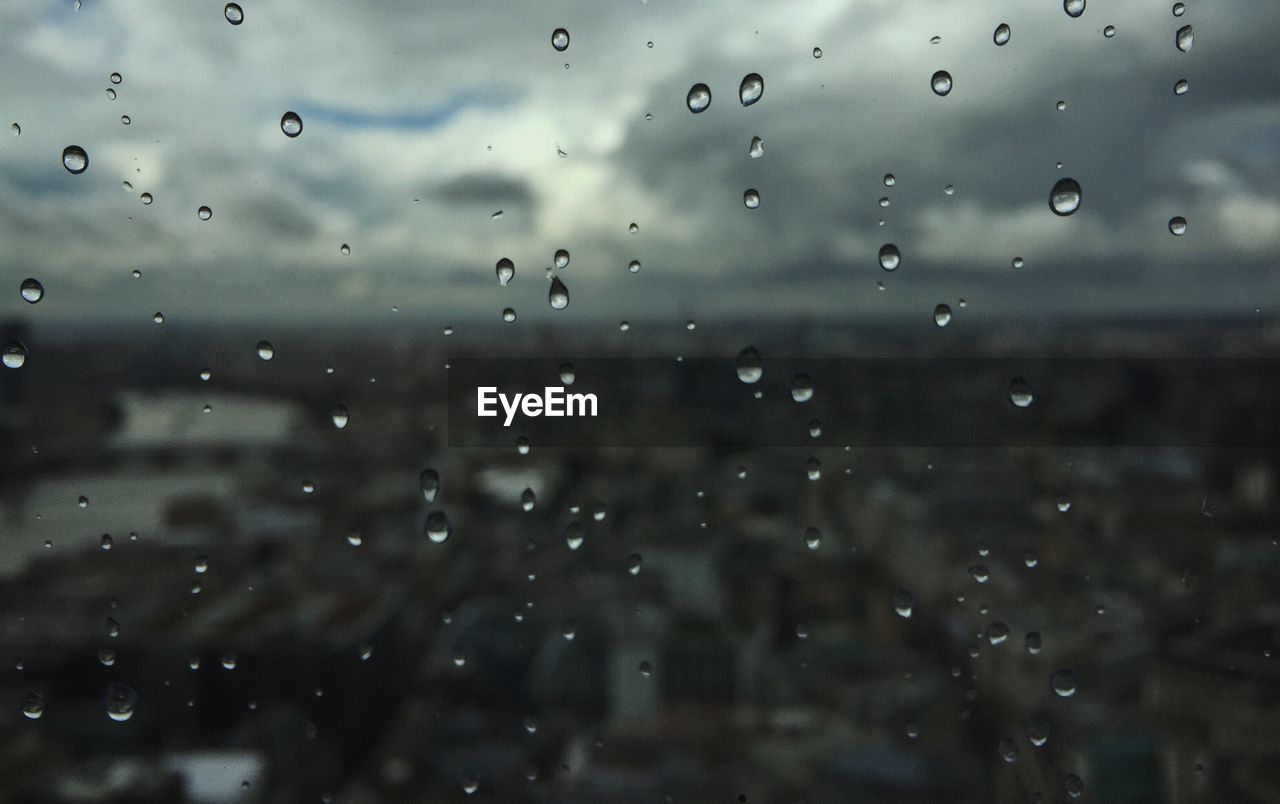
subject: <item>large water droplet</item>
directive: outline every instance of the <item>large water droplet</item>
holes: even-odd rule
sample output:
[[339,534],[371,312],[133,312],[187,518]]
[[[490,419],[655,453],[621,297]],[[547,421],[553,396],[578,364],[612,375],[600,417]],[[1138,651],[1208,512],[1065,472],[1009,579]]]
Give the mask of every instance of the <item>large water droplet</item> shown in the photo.
[[895,612],[900,616],[904,618],[908,618],[912,617],[916,600],[914,593],[906,590],[901,590],[894,594],[892,601],[892,606]]
[[32,304],[39,302],[42,298],[44,294],[44,289],[41,283],[35,278],[27,278],[22,281],[20,287],[20,295],[23,300]]
[[740,100],[743,106],[749,106],[759,101],[762,97],[764,86],[763,78],[758,73],[750,73],[743,78],[740,84],[739,91]]
[[1056,182],[1051,191],[1049,202],[1051,209],[1056,215],[1065,216],[1073,214],[1079,207],[1082,201],[1082,189],[1077,181],[1071,178],[1062,178]]
[[263,340],[257,343],[257,354],[260,359],[264,361],[268,361],[272,359],[274,355],[274,346],[268,341]]
[[686,101],[688,107],[691,112],[695,114],[701,113],[707,109],[711,102],[711,92],[708,86],[703,83],[697,83],[691,87],[687,94]]
[[429,504],[435,501],[441,486],[441,481],[439,473],[435,469],[427,468],[420,473],[420,488],[424,497],[425,501]]
[[198,208],[197,212],[199,220],[204,221],[210,220],[213,214],[211,208],[207,206],[202,206]]
[[0,360],[6,368],[15,369],[21,368],[25,363],[27,355],[27,349],[19,340],[9,340],[5,345],[1,354],[0,352]]
[[1066,13],[1069,17],[1078,18],[1085,12],[1086,0],[1064,0],[1063,6]]
[[578,550],[584,542],[584,530],[582,524],[576,520],[571,522],[566,526],[564,534],[566,543],[570,550]]
[[554,255],[554,264],[557,269],[562,269],[566,268],[570,261],[570,253],[564,249],[558,249]]
[[1005,23],[1001,23],[996,28],[993,35],[993,41],[998,46],[1004,46],[1010,41],[1011,35],[1011,30],[1009,25]]
[[1172,14],[1176,17],[1182,17],[1186,9],[1184,2],[1175,2],[1172,7]]
[[1078,800],[1084,795],[1084,784],[1081,778],[1074,774],[1069,774],[1065,777],[1064,784],[1064,789],[1068,796],[1072,800]]
[[66,170],[73,175],[77,175],[82,173],[87,169],[88,163],[88,159],[87,152],[81,147],[77,145],[70,145],[65,147],[62,153],[62,162]]
[[808,402],[812,399],[814,392],[814,387],[812,382],[808,375],[802,374],[798,374],[791,380],[790,392],[792,397],[795,402],[802,403]]
[[553,277],[550,286],[548,296],[549,303],[552,308],[556,310],[561,310],[566,308],[569,304],[570,299],[568,289],[559,277]]
[[1027,725],[1025,731],[1028,740],[1035,748],[1043,747],[1049,739],[1050,725],[1048,721],[1041,717],[1035,717],[1030,720]]
[[436,544],[444,543],[451,535],[451,524],[445,513],[439,510],[428,513],[424,525],[424,532],[430,541]]
[[893,271],[897,269],[900,263],[901,257],[898,247],[893,244],[883,244],[879,250],[878,257],[879,263],[883,270],[888,271]]
[[551,43],[556,51],[564,51],[569,47],[570,37],[568,31],[563,28],[557,28],[552,32]]
[[280,127],[283,133],[290,138],[294,138],[300,135],[303,129],[303,123],[299,115],[292,111],[287,111],[282,116],[280,122]]
[[1009,398],[1012,404],[1019,408],[1027,408],[1034,402],[1034,396],[1032,390],[1028,384],[1021,378],[1014,378],[1011,383],[1009,389]]
[[760,196],[757,190],[753,189],[749,189],[744,192],[743,199],[744,205],[749,209],[757,209],[760,205]]
[[505,323],[514,323],[517,319],[517,315],[513,308],[507,307],[502,312],[502,318]]
[[1065,698],[1073,697],[1076,694],[1078,686],[1078,678],[1076,674],[1073,670],[1066,668],[1061,668],[1053,673],[1051,677],[1051,689],[1057,696]]
[[1186,94],[1189,89],[1189,82],[1185,79],[1179,79],[1175,84],[1174,91],[1175,95],[1180,96]]
[[952,315],[951,308],[946,304],[939,304],[935,307],[934,314],[934,320],[937,327],[945,327],[950,323]]
[[531,488],[526,488],[521,495],[521,507],[524,512],[529,512],[534,509],[536,502],[536,496]]
[[737,358],[736,369],[737,376],[740,381],[747,384],[757,383],[763,376],[762,360],[759,352],[753,347],[747,347],[740,352]]
[[759,136],[753,136],[750,143],[749,150],[749,156],[754,159],[762,157],[764,154],[763,141]]
[[1192,47],[1194,39],[1194,34],[1192,26],[1186,25],[1177,30],[1175,38],[1175,43],[1178,50],[1185,53],[1190,51]]
[[497,262],[495,267],[496,273],[500,286],[507,286],[514,276],[515,270],[513,262],[508,258],[504,257]]
[[244,14],[241,6],[235,3],[227,3],[224,8],[224,17],[231,25],[240,25],[244,19]]
[[104,703],[107,714],[110,719],[117,722],[125,722],[133,717],[138,698],[137,693],[129,686],[118,682],[114,682],[108,685],[104,693]]
[[1171,233],[1175,236],[1181,236],[1185,234],[1187,230],[1187,222],[1185,218],[1181,216],[1176,216],[1170,219],[1168,226]]
[[347,409],[344,405],[339,404],[334,407],[331,412],[332,421],[336,429],[344,429],[349,422],[349,413]]
[[21,700],[21,710],[24,716],[33,720],[38,719],[44,714],[45,704],[43,696],[38,693],[26,693]]
[[804,532],[804,540],[807,547],[811,550],[816,550],[820,547],[821,539],[821,532],[817,527],[809,526]]
[[931,87],[934,93],[939,96],[946,96],[952,90],[952,78],[948,71],[940,70],[933,74],[931,81]]

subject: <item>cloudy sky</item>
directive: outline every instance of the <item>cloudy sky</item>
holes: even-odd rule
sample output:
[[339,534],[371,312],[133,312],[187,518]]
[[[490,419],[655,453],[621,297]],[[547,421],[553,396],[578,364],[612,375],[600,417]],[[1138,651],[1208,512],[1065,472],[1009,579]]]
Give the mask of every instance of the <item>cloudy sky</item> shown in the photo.
[[[244,2],[244,24],[228,24],[220,1],[7,2],[0,11],[0,116],[22,130],[0,141],[0,231],[4,256],[0,317],[51,326],[68,321],[171,321],[407,319],[427,325],[475,323],[503,335],[522,325],[748,319],[918,320],[931,327],[933,306],[967,299],[964,315],[995,320],[1101,315],[1274,315],[1280,292],[1280,11],[1257,0],[1191,0],[1177,19],[1168,0],[1090,0],[1084,16],[1070,19],[1056,0],[1017,3],[950,0],[763,0],[754,3],[624,2]],[[1080,181],[1085,197],[1077,214],[1058,218],[1048,209],[1049,188],[1064,175]],[[547,271],[560,247],[572,254],[560,275],[572,294],[566,311],[549,308]],[[748,108],[737,102],[738,83],[751,71],[765,78],[763,99]],[[60,154],[70,143],[85,147],[90,167],[78,176],[64,170]],[[711,108],[696,116],[685,107],[686,92],[700,81],[712,90]],[[28,275],[45,284],[45,300],[26,305],[17,290]],[[901,248],[902,266],[887,274],[876,261],[884,242]],[[304,133],[290,140],[279,127],[289,109],[303,117]],[[512,284],[500,288],[493,267],[504,256],[517,266]],[[936,70],[951,72],[954,90],[939,98],[929,86]],[[1192,24],[1193,48],[1179,53],[1174,32]],[[1185,237],[1171,236],[1167,222],[1177,214],[1190,221]],[[991,34],[1002,21],[1012,28],[1011,42],[997,48]],[[572,35],[564,53],[550,45],[558,26]],[[762,196],[758,210],[742,204],[749,187]],[[500,322],[505,306],[517,310],[515,326]],[[763,139],[763,157],[747,154],[755,136]]]

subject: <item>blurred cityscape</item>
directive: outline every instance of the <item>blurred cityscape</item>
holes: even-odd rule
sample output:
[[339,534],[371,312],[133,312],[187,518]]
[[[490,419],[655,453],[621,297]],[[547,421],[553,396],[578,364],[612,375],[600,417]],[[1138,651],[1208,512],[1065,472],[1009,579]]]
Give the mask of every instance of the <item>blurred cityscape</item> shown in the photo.
[[[31,348],[21,369],[0,369],[0,625],[0,800],[19,802],[839,802],[1280,802],[1280,546],[1280,456],[1273,450],[1190,448],[848,448],[817,433],[806,447],[613,448],[447,448],[446,362],[461,354],[582,355],[582,343],[565,332],[533,333],[517,344],[412,329],[282,330],[264,361],[249,327],[99,332],[92,338],[29,331],[12,321],[0,333]],[[946,339],[956,354],[1280,355],[1280,326],[1086,324],[1045,331],[994,328]],[[865,353],[915,355],[938,349],[919,328],[870,332],[813,326],[752,334],[763,355]],[[732,358],[747,343],[734,335],[682,329],[661,335],[593,337],[595,353]],[[746,408],[732,428],[769,428]]]

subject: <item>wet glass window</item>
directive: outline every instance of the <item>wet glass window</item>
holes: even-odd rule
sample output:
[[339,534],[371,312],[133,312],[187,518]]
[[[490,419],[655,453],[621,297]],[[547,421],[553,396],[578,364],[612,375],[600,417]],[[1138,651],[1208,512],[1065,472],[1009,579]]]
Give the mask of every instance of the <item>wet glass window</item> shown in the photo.
[[0,496],[0,800],[63,803],[487,801],[518,802],[1274,802],[1280,710],[1280,223],[1279,6],[1235,0],[732,3],[183,3],[59,0],[0,9]]

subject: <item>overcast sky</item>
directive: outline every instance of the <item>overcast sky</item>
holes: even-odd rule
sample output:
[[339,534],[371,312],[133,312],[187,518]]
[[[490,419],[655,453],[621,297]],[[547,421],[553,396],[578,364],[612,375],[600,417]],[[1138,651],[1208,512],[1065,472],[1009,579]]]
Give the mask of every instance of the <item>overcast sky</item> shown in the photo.
[[[1190,0],[1181,19],[1171,13],[1172,0],[1090,0],[1082,18],[1070,19],[1057,0],[1018,3],[951,0],[763,0],[754,3],[624,2],[244,2],[244,24],[228,24],[220,1],[7,2],[0,10],[0,115],[22,131],[0,140],[0,236],[4,256],[0,319],[25,318],[50,326],[69,320],[176,321],[254,319],[395,320],[482,325],[502,336],[536,323],[765,319],[912,320],[931,327],[934,305],[945,302],[979,320],[1093,315],[1274,314],[1280,289],[1280,9],[1256,0]],[[570,250],[568,309],[549,308],[547,270],[558,248]],[[1049,189],[1064,175],[1080,181],[1085,197],[1077,214],[1058,218],[1048,208]],[[763,99],[744,109],[737,85],[751,71],[765,78]],[[685,108],[686,92],[699,81],[712,89],[711,108],[696,116]],[[60,161],[70,143],[89,152],[88,171],[71,176]],[[28,275],[45,284],[45,300],[28,306],[17,291]],[[901,267],[887,274],[876,261],[884,242],[901,248]],[[301,115],[305,130],[294,140],[281,133],[280,118],[289,109]],[[955,81],[946,98],[931,92],[930,76],[945,68]],[[512,284],[500,288],[493,265],[506,256],[517,266]],[[1175,49],[1175,31],[1194,25],[1194,45],[1186,54]],[[550,45],[556,27],[568,28],[572,43],[562,54]],[[1006,47],[991,41],[1001,21],[1013,30]],[[1185,237],[1168,233],[1175,214],[1190,221]],[[762,196],[758,210],[742,204],[749,187]],[[764,141],[762,158],[747,155],[753,135]],[[500,321],[508,305],[520,316],[515,326]]]

